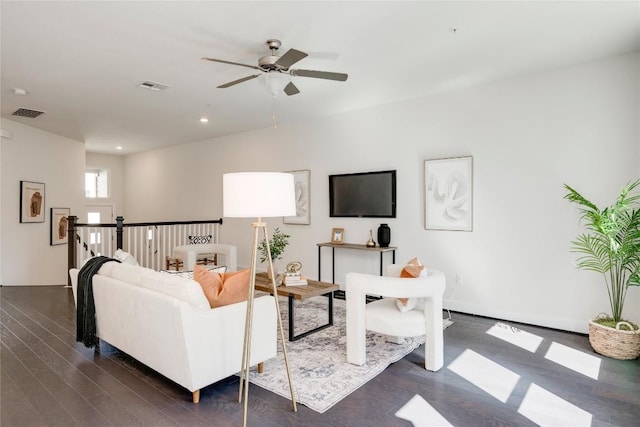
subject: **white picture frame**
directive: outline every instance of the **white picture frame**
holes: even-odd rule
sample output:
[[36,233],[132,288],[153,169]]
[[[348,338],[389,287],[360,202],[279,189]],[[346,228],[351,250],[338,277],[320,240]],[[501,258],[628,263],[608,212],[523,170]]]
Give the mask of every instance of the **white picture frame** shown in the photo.
[[288,224],[295,224],[310,225],[310,170],[298,170],[294,171],[286,171],[294,175],[294,180],[296,203],[296,215],[283,217],[283,223]]
[[426,160],[424,173],[425,183],[425,229],[432,230],[473,231],[473,161],[472,156]]

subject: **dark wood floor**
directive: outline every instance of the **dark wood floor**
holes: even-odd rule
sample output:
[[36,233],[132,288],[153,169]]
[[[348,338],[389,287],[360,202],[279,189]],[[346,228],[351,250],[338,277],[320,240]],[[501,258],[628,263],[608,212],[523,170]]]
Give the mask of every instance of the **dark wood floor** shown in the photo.
[[[586,336],[524,325],[511,325],[544,338],[536,353],[531,353],[485,333],[496,320],[453,313],[454,324],[445,331],[445,367],[436,373],[422,370],[423,349],[419,348],[321,415],[301,405],[297,413],[292,413],[289,401],[255,386],[250,388],[249,425],[257,426],[411,426],[410,422],[396,417],[395,413],[415,395],[419,395],[454,426],[520,426],[537,425],[518,412],[527,390],[534,383],[592,414],[592,426],[640,426],[640,362],[602,358],[599,377],[595,380],[545,359],[545,354],[553,341],[593,355]],[[191,393],[144,367],[104,342],[99,354],[75,342],[75,313],[70,290],[62,287],[1,287],[1,386],[0,422],[1,426],[158,426],[241,425],[241,406],[237,402],[238,378],[231,377],[203,389],[200,404],[190,403]],[[490,359],[520,376],[505,404],[491,396],[447,367],[467,349]]]

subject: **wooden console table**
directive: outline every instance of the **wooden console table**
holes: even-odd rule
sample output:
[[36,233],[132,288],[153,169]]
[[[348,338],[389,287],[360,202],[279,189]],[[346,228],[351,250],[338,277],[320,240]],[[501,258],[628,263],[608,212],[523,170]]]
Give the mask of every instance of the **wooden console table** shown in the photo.
[[328,242],[326,243],[318,243],[318,280],[321,281],[321,249],[324,247],[328,247],[332,249],[332,283],[335,283],[335,248],[344,249],[348,249],[368,251],[378,253],[380,254],[380,275],[383,276],[383,257],[385,252],[392,252],[392,263],[395,263],[395,252],[398,247],[368,247],[363,244],[351,244],[347,243],[341,244],[336,244]]

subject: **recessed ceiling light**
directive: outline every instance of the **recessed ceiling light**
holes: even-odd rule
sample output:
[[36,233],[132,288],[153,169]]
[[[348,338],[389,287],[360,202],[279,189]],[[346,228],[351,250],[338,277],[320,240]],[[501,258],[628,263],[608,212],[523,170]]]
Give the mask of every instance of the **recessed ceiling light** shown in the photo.
[[198,120],[202,123],[208,123],[209,119],[205,117],[202,117]]
[[18,88],[14,88],[13,91],[14,94],[21,96],[25,96],[27,95],[27,91],[24,89]]
[[123,150],[123,147],[121,146],[116,146],[115,149],[118,150]]

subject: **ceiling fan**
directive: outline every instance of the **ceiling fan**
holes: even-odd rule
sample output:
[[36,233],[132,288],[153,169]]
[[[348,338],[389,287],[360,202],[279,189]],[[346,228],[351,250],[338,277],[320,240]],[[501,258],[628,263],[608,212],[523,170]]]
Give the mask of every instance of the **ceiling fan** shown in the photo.
[[[265,42],[271,51],[271,54],[258,59],[258,65],[251,65],[207,57],[201,58],[204,60],[246,67],[258,70],[264,73],[280,73],[295,76],[307,77],[340,81],[346,81],[349,75],[342,73],[297,69],[290,69],[291,66],[309,55],[296,49],[289,49],[283,56],[278,56],[277,52],[281,45],[281,41],[276,39],[270,39]],[[217,86],[217,88],[226,88],[258,77],[263,74],[260,73],[248,76]],[[295,95],[301,91],[290,81],[283,89],[288,96]]]

